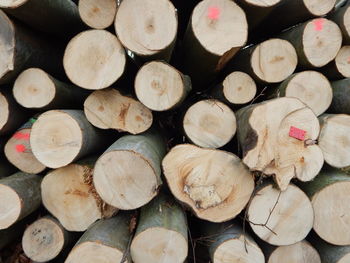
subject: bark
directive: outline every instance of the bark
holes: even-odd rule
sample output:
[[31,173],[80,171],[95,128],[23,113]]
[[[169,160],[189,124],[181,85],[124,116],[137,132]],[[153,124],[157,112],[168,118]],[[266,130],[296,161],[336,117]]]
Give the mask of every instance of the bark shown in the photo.
[[337,113],[350,114],[350,91],[349,93],[350,85],[350,79],[345,79],[341,80],[332,82],[331,83],[333,90],[333,98],[332,103],[329,110],[330,113]]
[[327,78],[334,80],[337,80],[350,77],[350,59],[349,61],[350,53],[350,46],[343,46],[338,53],[335,59],[328,64],[323,68],[322,67],[321,72],[327,76]]
[[347,4],[341,6],[334,12],[328,16],[328,18],[335,22],[340,28],[342,33],[343,39],[343,44],[350,44],[350,30],[349,25],[348,27],[350,17],[349,16],[349,12],[350,2],[345,3]]
[[350,258],[350,246],[336,246],[328,243],[320,239],[321,238],[314,237],[311,242],[315,247],[318,251],[321,257],[322,263],[344,263],[349,262]]

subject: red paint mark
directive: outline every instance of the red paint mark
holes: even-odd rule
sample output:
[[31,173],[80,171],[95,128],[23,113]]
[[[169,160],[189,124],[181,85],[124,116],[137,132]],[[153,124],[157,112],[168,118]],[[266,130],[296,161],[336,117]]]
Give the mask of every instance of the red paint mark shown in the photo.
[[29,140],[30,139],[30,135],[29,133],[25,133],[17,132],[12,136],[17,139]]
[[17,144],[16,147],[16,151],[19,152],[24,152],[26,149],[25,145],[21,144]]
[[295,127],[293,126],[290,127],[289,136],[302,141],[305,140],[306,131]]
[[217,20],[219,18],[220,14],[220,9],[218,7],[212,6],[214,7],[209,7],[208,10],[208,17],[213,20]]
[[323,28],[324,19],[322,18],[318,18],[320,19],[316,19],[313,21],[314,25],[316,31],[321,31]]

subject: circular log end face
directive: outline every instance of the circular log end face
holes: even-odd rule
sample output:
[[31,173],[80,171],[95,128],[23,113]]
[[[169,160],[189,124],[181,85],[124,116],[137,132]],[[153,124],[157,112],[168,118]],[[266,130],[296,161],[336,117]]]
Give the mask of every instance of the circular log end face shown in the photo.
[[153,61],[143,66],[138,73],[135,80],[135,90],[137,98],[148,108],[155,111],[164,111],[170,109],[180,102],[185,94],[185,85],[181,75],[175,68],[163,62],[157,61]]
[[242,2],[245,2],[251,5],[257,6],[260,7],[271,7],[277,4],[283,0],[266,0],[268,1],[264,0],[245,0]]
[[317,18],[308,22],[303,32],[303,36],[302,40],[304,53],[309,63],[315,67],[320,67],[324,66],[334,59],[341,47],[342,41],[342,37],[341,32],[338,26],[332,21],[328,20],[324,18]]
[[336,66],[339,72],[343,77],[348,78],[350,77],[350,46],[343,46],[338,53],[335,59]]
[[345,181],[343,182],[337,182],[330,185],[315,194],[312,198],[312,203],[315,214],[315,218],[313,227],[316,233],[323,239],[329,243],[336,245],[342,245],[340,246],[350,245],[350,236],[343,233],[348,233],[350,226],[350,198],[349,194],[350,188],[350,182]]
[[17,78],[14,84],[13,90],[13,94],[17,102],[21,105],[26,108],[41,108],[46,106],[51,103],[54,98],[56,94],[55,85],[48,75],[42,70],[38,68],[31,68],[22,72]]
[[138,263],[160,263],[164,262],[171,263],[184,262],[187,256],[188,250],[188,245],[187,241],[180,233],[170,230],[163,228],[158,227],[154,227],[146,230],[136,235],[133,240],[130,247],[131,255],[133,262]]
[[320,73],[313,71],[305,71],[296,74],[289,82],[286,88],[285,95],[288,97],[294,97],[299,99],[312,109],[314,113],[318,116],[323,113],[328,109],[331,104],[333,96],[332,89],[330,83],[326,77]]
[[44,113],[39,117],[32,127],[30,139],[30,143],[32,148],[32,151],[37,159],[43,164],[51,168],[58,168],[70,164],[77,156],[81,150],[83,138],[82,130],[76,120],[67,113],[59,110],[52,110]]
[[350,10],[349,6],[345,7],[347,8],[344,15],[343,22],[345,29],[346,32],[343,32],[345,35],[350,36]]
[[21,213],[22,207],[22,201],[16,192],[11,188],[5,185],[0,184],[0,212],[1,216],[0,221],[0,230],[5,229],[9,227],[15,223],[18,219]]
[[293,185],[289,185],[286,190],[282,192],[274,188],[272,184],[269,184],[258,191],[254,197],[248,209],[248,213],[250,224],[254,232],[262,239],[270,244],[278,246],[285,245],[290,245],[302,240],[305,238],[312,228],[314,218],[313,209],[310,201],[303,191]]
[[100,157],[96,163],[93,176],[94,184],[98,193],[105,202],[120,209],[127,210],[139,208],[149,202],[157,193],[158,186],[157,177],[154,170],[149,161],[139,154],[135,152],[126,150],[117,150],[105,153]]
[[267,263],[279,263],[283,262],[288,263],[296,262],[301,263],[321,263],[321,260],[319,255],[316,249],[310,245],[307,241],[302,241],[291,245],[285,246],[281,246],[275,249],[272,254],[271,254]]
[[[195,36],[206,50],[218,56],[222,56],[226,53],[235,48],[238,48],[244,46],[247,40],[248,34],[248,23],[244,11],[236,4],[232,1],[228,0],[204,0],[196,6],[193,12],[191,20],[191,25]],[[217,41],[219,39],[222,41]]]
[[[1,37],[0,38],[0,79],[9,72],[13,70],[14,69],[15,45],[15,33],[13,24],[4,12],[0,10]],[[2,3],[4,7],[6,7],[7,1],[0,1],[0,7],[1,7]]]
[[20,6],[27,2],[29,0],[0,0],[0,8],[15,8]]
[[264,263],[265,261],[264,255],[260,248],[256,244],[251,242],[250,240],[246,239],[242,236],[238,237],[240,238],[234,239],[230,239],[224,242],[216,248],[213,257],[213,263],[239,262],[250,263]]
[[83,88],[91,90],[97,90],[105,88],[113,84],[123,74],[126,61],[126,57],[125,52],[117,37],[105,30],[89,30],[81,33],[74,37],[68,44],[65,51],[63,62],[66,73],[70,80],[75,84]]
[[196,103],[189,108],[185,114],[183,122],[184,130],[189,139],[198,146],[212,148],[219,148],[226,144],[232,139],[236,132],[236,120],[234,112],[229,107],[217,100],[204,100]]
[[63,248],[65,240],[64,239],[64,234],[62,228],[55,222],[49,219],[43,218],[36,221],[32,224],[28,226],[24,233],[22,240],[22,246],[25,253],[29,258],[36,262],[45,262],[49,261],[54,258],[60,253]]
[[259,44],[254,50],[251,57],[251,64],[253,71],[262,81],[270,83],[277,83],[282,81],[292,74],[296,68],[298,59],[295,49],[288,41],[280,39],[270,39]]
[[148,56],[153,55],[169,47],[176,37],[178,21],[175,8],[169,0],[129,0],[121,3],[118,9],[115,21],[115,30],[120,40],[126,48],[139,55],[144,56]]
[[[92,242],[84,242],[80,244],[73,248],[66,259],[65,263],[82,263],[80,262],[89,263],[94,263],[99,262],[110,263],[121,262],[123,256],[123,252],[115,248],[102,244],[100,241]],[[128,261],[125,262],[128,263]]]
[[252,78],[248,74],[241,72],[236,71],[228,75],[223,82],[223,92],[225,97],[230,103],[235,104],[245,104],[253,100],[256,94],[257,90],[256,84]]
[[84,23],[93,28],[98,29],[104,29],[112,25],[114,21],[117,9],[117,2],[114,0],[101,0],[97,1],[91,0],[79,0],[78,9],[79,7],[79,12],[80,16]]
[[336,1],[337,0],[303,0],[304,4],[310,13],[315,16],[323,16],[329,13],[334,8]]
[[0,130],[6,125],[9,119],[9,105],[6,97],[0,92]]

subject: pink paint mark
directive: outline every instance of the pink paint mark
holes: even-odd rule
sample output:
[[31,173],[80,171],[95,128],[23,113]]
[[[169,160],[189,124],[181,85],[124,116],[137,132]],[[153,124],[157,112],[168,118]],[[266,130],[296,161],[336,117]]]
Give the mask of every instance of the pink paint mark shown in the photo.
[[25,145],[21,144],[17,144],[16,147],[16,151],[19,152],[24,152],[26,149]]
[[324,19],[322,18],[318,18],[320,19],[316,19],[313,21],[315,28],[316,31],[321,31],[323,29]]
[[219,18],[220,14],[220,9],[218,7],[212,6],[213,7],[209,7],[208,10],[208,15],[209,19],[216,20]]
[[350,63],[350,57],[348,57],[347,62],[349,65]]
[[293,126],[290,127],[289,136],[302,141],[305,140],[306,131],[295,127]]
[[25,133],[17,132],[12,136],[17,139],[29,140],[30,139],[30,135],[29,133]]

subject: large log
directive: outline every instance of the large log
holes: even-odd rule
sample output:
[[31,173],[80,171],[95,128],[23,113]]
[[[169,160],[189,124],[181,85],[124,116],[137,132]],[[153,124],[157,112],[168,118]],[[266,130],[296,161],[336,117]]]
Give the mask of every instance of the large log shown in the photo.
[[40,206],[41,202],[40,186],[41,178],[37,175],[33,175],[19,172],[7,177],[0,179],[0,200],[2,200],[0,204],[0,230],[5,229],[9,227],[18,221],[27,216],[36,210]]
[[[168,0],[123,0],[118,8],[115,23],[115,29],[118,37],[125,47],[143,60],[150,60],[161,59],[169,61],[175,44],[178,24],[176,10],[172,3]],[[130,34],[131,28],[134,33]]]
[[159,188],[162,183],[161,178],[161,161],[165,153],[165,141],[157,134],[152,131],[138,135],[128,135],[124,136],[119,139],[107,149],[97,161],[95,166],[93,179],[97,192],[106,203],[123,210],[135,209],[144,205],[154,198],[158,193]]
[[184,262],[187,256],[188,250],[187,224],[185,214],[180,205],[179,205],[172,199],[161,194],[144,207],[142,208],[135,235],[130,247],[131,256],[134,263],[160,263],[164,262],[171,263]]
[[[205,89],[217,74],[236,53],[246,43],[248,35],[248,25],[244,11],[236,4],[232,1],[228,0],[219,0],[215,1],[209,0],[205,0],[198,3],[193,11],[184,40],[184,66],[185,70],[193,80],[195,89]],[[223,40],[225,41],[218,41],[218,39]]]
[[322,168],[324,160],[321,149],[315,143],[319,135],[320,129],[319,122],[312,110],[299,100],[294,98],[283,97],[266,101],[248,106],[241,109],[236,113],[238,128],[237,134],[243,155],[243,162],[252,170],[261,172],[267,175],[273,176],[280,189],[285,190],[291,179],[295,177],[302,181],[308,181],[313,179]]
[[345,172],[332,168],[323,170],[312,182],[305,183],[300,185],[303,190],[307,193],[311,200],[315,216],[313,227],[314,231],[323,239],[329,243],[336,245],[350,245],[350,236],[346,234],[350,226],[350,198],[349,194],[350,188],[350,177]]
[[332,245],[318,238],[313,238],[312,243],[318,251],[321,257],[322,263],[345,263],[350,262],[350,246],[338,246]]
[[131,216],[127,214],[119,213],[117,216],[107,219],[100,220],[91,226],[83,235],[76,244],[69,254],[65,262],[66,263],[78,263],[82,262],[89,263],[94,263],[98,262],[111,263],[123,262],[128,263],[132,262],[128,253],[128,246],[131,233],[130,228],[129,230]]
[[335,59],[328,64],[323,68],[320,70],[330,79],[338,79],[349,78],[350,76],[350,47],[348,44],[347,46],[343,46],[339,51]]
[[30,142],[34,156],[43,164],[51,168],[58,168],[69,164],[78,159],[103,149],[109,142],[110,138],[106,138],[103,133],[92,126],[85,117],[83,111],[79,110],[53,110],[42,113],[33,125],[31,131]]
[[350,114],[350,78],[346,78],[338,81],[335,81],[331,83],[333,90],[333,98],[332,103],[330,107],[329,112],[333,113],[337,113],[342,114],[340,113],[346,114]]
[[148,108],[155,111],[164,111],[176,108],[182,103],[191,90],[191,81],[189,77],[183,74],[173,67],[165,62],[161,61],[153,61],[141,67],[136,76],[135,81],[135,92],[138,99]]
[[96,90],[108,87],[118,80],[121,76],[123,74],[126,62],[126,57],[124,49],[116,36],[109,32],[104,30],[87,30],[75,36],[68,44],[66,48],[63,60],[63,63],[66,74],[73,83],[80,87],[91,90]]
[[69,231],[84,231],[93,223],[97,220],[111,215],[116,212],[116,209],[110,207],[105,204],[97,194],[92,182],[93,166],[97,158],[89,158],[78,163],[69,165],[49,172],[44,178],[41,184],[41,188],[43,204],[49,212],[59,220],[63,227]]
[[236,132],[236,118],[234,112],[226,105],[218,100],[211,99],[209,100],[202,100],[197,102],[187,109],[183,119],[183,128],[185,133],[189,140],[198,146],[212,148],[219,148],[231,141]]
[[350,20],[350,11],[349,6],[350,8],[350,2],[347,2],[347,3],[339,8],[334,12],[327,17],[337,23],[341,30],[343,37],[343,44],[350,44],[350,26],[349,22]]
[[259,187],[251,201],[248,207],[247,216],[250,225],[254,232],[263,240],[270,244],[278,246],[292,245],[304,239],[312,229],[314,218],[313,208],[307,195],[295,185],[291,184],[283,192],[275,188],[272,183],[268,183]]
[[203,149],[193,145],[187,144],[182,144],[174,147],[165,157],[162,163],[164,174],[171,191],[176,198],[190,207],[199,218],[214,222],[222,222],[230,220],[240,213],[246,205],[254,189],[254,181],[252,175],[237,156],[231,153],[213,149]]

